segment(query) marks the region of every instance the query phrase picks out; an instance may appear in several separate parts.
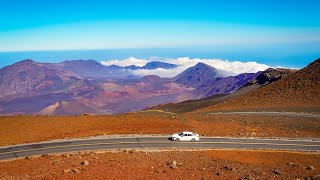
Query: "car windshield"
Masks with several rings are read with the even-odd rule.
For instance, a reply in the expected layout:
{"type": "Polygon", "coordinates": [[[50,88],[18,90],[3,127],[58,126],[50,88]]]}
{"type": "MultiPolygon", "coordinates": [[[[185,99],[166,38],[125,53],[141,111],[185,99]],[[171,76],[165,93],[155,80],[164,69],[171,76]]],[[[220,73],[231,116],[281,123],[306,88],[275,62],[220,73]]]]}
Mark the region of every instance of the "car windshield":
{"type": "Polygon", "coordinates": [[[184,134],[182,133],[177,134],[180,136],[181,136],[184,134]]]}

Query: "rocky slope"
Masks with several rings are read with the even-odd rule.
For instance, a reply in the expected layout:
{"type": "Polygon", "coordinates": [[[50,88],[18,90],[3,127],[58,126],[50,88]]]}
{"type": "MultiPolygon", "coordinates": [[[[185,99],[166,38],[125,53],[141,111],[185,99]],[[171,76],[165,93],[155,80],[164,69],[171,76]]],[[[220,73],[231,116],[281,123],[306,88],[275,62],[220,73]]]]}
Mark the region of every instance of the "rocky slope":
{"type": "Polygon", "coordinates": [[[215,78],[214,80],[208,82],[202,86],[197,88],[196,91],[200,96],[200,98],[205,98],[218,94],[227,94],[232,93],[243,86],[244,85],[248,82],[252,80],[256,75],[255,73],[244,73],[236,76],[224,77],[215,78]]]}
{"type": "Polygon", "coordinates": [[[209,87],[213,87],[212,91],[217,89],[222,90],[218,87],[227,87],[224,92],[220,93],[216,93],[212,96],[196,100],[190,100],[182,102],[176,104],[172,103],[158,106],[150,108],[150,109],[155,110],[160,110],[172,112],[177,113],[183,113],[192,111],[214,105],[223,101],[239,96],[243,95],[250,92],[258,89],[264,86],[279,80],[295,72],[297,70],[283,69],[271,69],[271,68],[264,71],[253,74],[247,73],[225,78],[220,78],[212,83],[209,87]],[[225,92],[229,92],[227,91],[232,92],[234,93],[229,94],[225,92]],[[239,88],[239,89],[233,92],[233,90],[239,88]],[[242,78],[246,76],[248,78],[242,78]],[[237,84],[237,80],[240,81],[237,84]],[[246,81],[247,83],[243,85],[246,81]],[[230,86],[232,89],[230,91],[230,86]],[[253,79],[250,81],[248,80],[253,79]]]}
{"type": "MultiPolygon", "coordinates": [[[[117,80],[124,76],[120,73],[115,72],[124,72],[123,67],[115,66],[104,66],[92,60],[87,60],[67,61],[60,63],[38,63],[31,60],[26,60],[4,68],[0,70],[0,114],[4,115],[27,114],[56,115],[73,115],[85,113],[102,114],[110,114],[137,111],[152,106],[163,103],[178,102],[192,98],[195,98],[189,89],[174,82],[169,79],[163,79],[157,76],[150,75],[139,79],[129,79],[117,80]],[[108,79],[110,74],[117,77],[115,79],[108,79]]],[[[170,68],[172,64],[154,62],[149,64],[146,68],[155,68],[159,67],[166,68],[170,68]]]]}
{"type": "Polygon", "coordinates": [[[53,104],[45,108],[38,113],[40,115],[47,115],[54,116],[52,115],[61,116],[71,116],[88,113],[91,114],[105,114],[105,112],[89,105],[89,104],[81,102],[82,101],[72,100],[70,101],[60,101],[53,104]]]}
{"type": "Polygon", "coordinates": [[[261,72],[259,72],[257,73],[255,78],[244,85],[244,87],[252,86],[255,85],[260,86],[264,86],[271,83],[283,78],[292,73],[297,71],[298,70],[290,69],[278,68],[276,69],[270,68],[266,70],[261,72]]]}
{"type": "Polygon", "coordinates": [[[85,81],[79,76],[71,72],[63,72],[48,68],[42,64],[35,62],[31,60],[26,60],[17,63],[11,66],[8,66],[0,70],[0,97],[11,95],[16,95],[30,93],[35,92],[38,94],[53,92],[64,92],[77,87],[84,85],[85,81]]]}
{"type": "MultiPolygon", "coordinates": [[[[313,106],[320,107],[320,59],[317,59],[306,67],[298,71],[294,72],[289,72],[289,75],[273,83],[271,83],[260,88],[243,95],[204,109],[204,110],[227,109],[247,108],[264,107],[276,107],[293,106],[291,107],[300,106],[313,106]]],[[[256,81],[257,84],[260,81],[256,81]]]]}
{"type": "Polygon", "coordinates": [[[205,85],[209,82],[213,81],[219,77],[221,77],[221,76],[215,68],[203,63],[199,63],[194,66],[187,69],[172,79],[176,80],[174,81],[176,82],[183,85],[195,88],[197,88],[201,87],[205,85]]]}
{"type": "Polygon", "coordinates": [[[253,79],[262,72],[254,73],[245,73],[234,76],[226,77],[222,77],[218,70],[208,65],[202,63],[198,63],[198,64],[186,70],[174,78],[177,83],[181,84],[186,86],[195,88],[194,93],[198,95],[197,98],[206,98],[218,94],[228,94],[233,92],[237,90],[253,79]]]}
{"type": "MultiPolygon", "coordinates": [[[[125,72],[124,67],[114,66],[104,66],[93,60],[87,60],[67,61],[60,63],[48,64],[50,63],[38,63],[31,60],[26,60],[4,68],[0,70],[0,114],[6,115],[13,114],[34,114],[39,113],[43,115],[72,115],[76,113],[110,114],[136,111],[161,104],[174,103],[192,99],[205,98],[214,95],[219,98],[212,101],[209,99],[210,103],[216,103],[225,99],[224,95],[234,92],[247,83],[246,88],[251,87],[257,84],[261,86],[283,77],[286,74],[276,73],[271,70],[269,70],[264,73],[247,73],[229,77],[221,77],[219,70],[205,64],[199,63],[193,67],[189,68],[174,78],[172,79],[158,77],[153,75],[132,79],[124,78],[123,74],[117,72],[125,72]],[[117,76],[114,80],[111,76],[117,76]]],[[[167,63],[154,62],[138,68],[169,68],[176,67],[167,63]]]]}

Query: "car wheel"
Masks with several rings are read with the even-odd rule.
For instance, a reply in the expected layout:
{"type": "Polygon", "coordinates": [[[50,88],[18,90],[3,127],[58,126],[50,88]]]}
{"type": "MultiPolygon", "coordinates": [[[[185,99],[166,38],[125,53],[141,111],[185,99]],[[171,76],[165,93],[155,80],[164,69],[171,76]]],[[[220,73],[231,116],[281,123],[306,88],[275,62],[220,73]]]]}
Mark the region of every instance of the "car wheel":
{"type": "Polygon", "coordinates": [[[191,139],[191,142],[195,142],[196,141],[193,137],[193,139],[191,139]]]}
{"type": "Polygon", "coordinates": [[[178,142],[181,140],[178,138],[176,138],[175,141],[178,142]]]}

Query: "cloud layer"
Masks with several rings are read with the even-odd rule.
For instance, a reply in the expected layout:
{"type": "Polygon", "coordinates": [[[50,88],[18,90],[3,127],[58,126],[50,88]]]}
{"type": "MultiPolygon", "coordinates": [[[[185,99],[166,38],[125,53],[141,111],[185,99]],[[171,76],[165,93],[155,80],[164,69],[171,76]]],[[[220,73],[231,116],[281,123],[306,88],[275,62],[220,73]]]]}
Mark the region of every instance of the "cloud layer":
{"type": "Polygon", "coordinates": [[[264,70],[271,67],[265,64],[261,64],[254,62],[249,62],[231,61],[219,59],[204,59],[196,58],[182,57],[175,59],[166,59],[155,57],[148,59],[139,59],[131,57],[123,60],[116,60],[102,61],[101,63],[108,66],[110,65],[127,66],[134,65],[142,67],[149,62],[154,61],[159,61],[178,65],[178,67],[171,69],[164,69],[160,68],[152,70],[144,69],[130,71],[134,74],[139,76],[152,75],[156,75],[162,77],[174,77],[188,68],[193,66],[200,62],[207,64],[219,70],[222,75],[226,76],[230,76],[239,74],[244,73],[253,73],[264,70]]]}
{"type": "Polygon", "coordinates": [[[115,65],[123,67],[133,65],[142,67],[143,66],[149,62],[151,61],[144,59],[139,59],[132,57],[127,58],[129,59],[120,60],[114,59],[116,60],[103,61],[100,63],[106,66],[115,65]]]}

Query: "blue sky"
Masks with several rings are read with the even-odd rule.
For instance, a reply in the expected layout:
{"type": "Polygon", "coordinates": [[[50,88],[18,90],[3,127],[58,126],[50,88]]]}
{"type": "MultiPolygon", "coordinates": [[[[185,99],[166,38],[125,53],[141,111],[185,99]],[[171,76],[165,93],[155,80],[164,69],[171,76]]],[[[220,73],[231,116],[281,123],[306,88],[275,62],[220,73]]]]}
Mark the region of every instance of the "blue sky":
{"type": "MultiPolygon", "coordinates": [[[[0,0],[0,52],[17,51],[88,49],[171,48],[207,48],[226,47],[230,53],[240,51],[249,52],[251,48],[259,47],[267,50],[263,54],[273,53],[285,57],[283,61],[279,60],[279,65],[301,66],[307,64],[308,59],[301,63],[297,58],[292,60],[297,62],[289,62],[288,57],[305,55],[309,58],[316,58],[319,54],[317,50],[320,49],[320,16],[318,12],[320,5],[320,1],[316,0],[211,0],[130,0],[85,0],[0,0]]],[[[261,61],[267,61],[267,55],[261,61]]]]}

